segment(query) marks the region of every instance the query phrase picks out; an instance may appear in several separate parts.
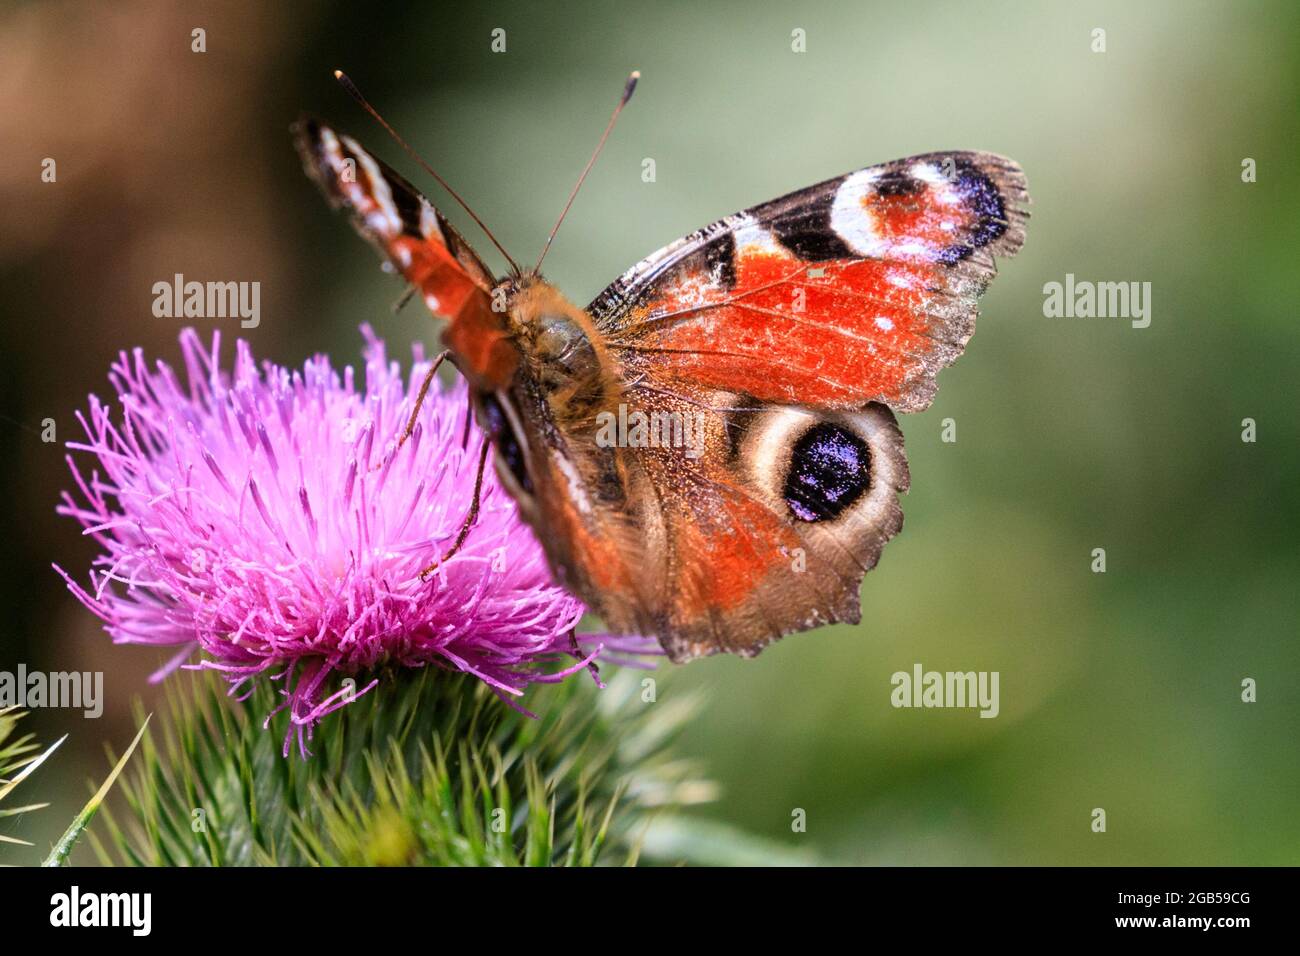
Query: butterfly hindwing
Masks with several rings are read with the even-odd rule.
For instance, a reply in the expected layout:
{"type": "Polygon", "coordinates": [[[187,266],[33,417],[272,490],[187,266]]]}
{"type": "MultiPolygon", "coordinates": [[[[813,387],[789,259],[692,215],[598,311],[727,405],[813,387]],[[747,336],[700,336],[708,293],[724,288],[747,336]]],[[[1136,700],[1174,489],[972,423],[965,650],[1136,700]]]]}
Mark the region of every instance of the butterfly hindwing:
{"type": "MultiPolygon", "coordinates": [[[[655,514],[645,520],[660,543],[641,564],[651,622],[672,659],[679,661],[726,651],[750,657],[786,634],[834,622],[859,620],[859,586],[865,572],[876,565],[884,545],[903,526],[898,494],[909,486],[901,435],[890,410],[877,404],[852,412],[822,413],[803,408],[763,403],[736,394],[710,393],[691,412],[704,432],[697,457],[674,448],[628,450],[629,466],[657,489],[655,514]]],[[[644,407],[663,408],[662,396],[647,399],[644,407]]]]}
{"type": "Polygon", "coordinates": [[[525,365],[495,419],[509,419],[510,434],[496,430],[498,447],[519,446],[520,452],[497,462],[504,482],[520,503],[520,514],[535,530],[559,581],[583,598],[614,632],[654,634],[675,662],[725,651],[750,657],[786,634],[833,622],[859,620],[858,584],[903,522],[897,496],[909,486],[901,435],[890,409],[876,403],[856,411],[822,412],[719,392],[676,392],[648,382],[624,383],[616,412],[585,422],[557,417],[525,365]]]}

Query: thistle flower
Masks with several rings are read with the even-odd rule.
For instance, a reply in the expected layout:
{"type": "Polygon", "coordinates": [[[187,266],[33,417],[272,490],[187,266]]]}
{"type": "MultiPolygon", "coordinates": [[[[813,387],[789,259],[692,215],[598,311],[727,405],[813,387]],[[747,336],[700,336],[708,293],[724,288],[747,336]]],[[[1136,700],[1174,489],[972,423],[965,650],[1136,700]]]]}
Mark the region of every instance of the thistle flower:
{"type": "Polygon", "coordinates": [[[552,582],[543,553],[490,468],[483,478],[480,513],[461,549],[424,582],[419,572],[448,550],[469,510],[483,435],[468,421],[466,387],[430,388],[409,441],[396,447],[428,365],[417,346],[409,383],[369,328],[365,327],[364,385],[358,389],[352,367],[337,371],[324,356],[313,357],[298,373],[265,361],[259,370],[248,343],[238,340],[233,373],[221,371],[219,332],[208,350],[192,329],[180,335],[187,383],[162,361],[150,369],[141,350],[120,354],[109,375],[121,407],[120,421],[92,394],[87,418],[78,414],[88,440],[67,447],[96,456],[98,467],[87,476],[68,455],[79,496],[65,492],[59,513],[75,517],[103,548],[84,588],[56,566],[75,595],[104,622],[114,642],[181,647],[150,680],[159,680],[179,667],[216,669],[231,683],[230,694],[246,697],[263,674],[278,683],[292,719],[283,747],[286,756],[295,733],[301,754],[319,719],[377,686],[378,676],[361,688],[333,677],[432,664],[472,674],[509,701],[533,682],[554,682],[589,666],[605,649],[642,654],[648,643],[639,638],[573,635],[585,607],[552,582]],[[557,670],[546,669],[568,653],[579,660],[557,670]]]}

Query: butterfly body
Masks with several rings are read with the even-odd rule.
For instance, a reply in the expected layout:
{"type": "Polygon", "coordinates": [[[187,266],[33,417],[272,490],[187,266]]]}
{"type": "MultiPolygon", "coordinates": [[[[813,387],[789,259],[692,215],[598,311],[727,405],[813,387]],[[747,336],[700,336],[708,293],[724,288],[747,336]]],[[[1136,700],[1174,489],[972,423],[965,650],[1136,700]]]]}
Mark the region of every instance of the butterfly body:
{"type": "Polygon", "coordinates": [[[411,185],[348,138],[310,121],[298,128],[298,143],[309,171],[447,324],[443,338],[469,382],[477,416],[493,443],[498,474],[542,544],[557,579],[585,600],[613,630],[656,635],[674,661],[726,651],[750,657],[783,635],[838,621],[860,620],[859,583],[903,524],[899,500],[911,480],[895,413],[928,407],[938,371],[957,359],[974,329],[975,301],[995,272],[994,257],[1013,255],[1024,241],[1024,174],[1010,161],[985,153],[935,153],[860,170],[719,220],[645,258],[582,309],[536,273],[516,273],[498,282],[441,215],[411,185]]]}

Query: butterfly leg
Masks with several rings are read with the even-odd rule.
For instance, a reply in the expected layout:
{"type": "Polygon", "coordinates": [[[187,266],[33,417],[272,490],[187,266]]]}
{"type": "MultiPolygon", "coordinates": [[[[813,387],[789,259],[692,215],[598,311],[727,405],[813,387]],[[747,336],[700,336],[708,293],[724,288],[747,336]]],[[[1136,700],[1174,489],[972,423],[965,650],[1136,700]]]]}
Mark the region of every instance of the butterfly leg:
{"type": "Polygon", "coordinates": [[[467,395],[467,402],[465,419],[462,437],[462,450],[467,449],[470,435],[471,426],[473,419],[473,400],[472,395],[467,395]]]}
{"type": "Polygon", "coordinates": [[[417,291],[417,286],[411,283],[398,301],[393,304],[392,310],[395,315],[408,303],[417,291]]]}
{"type": "MultiPolygon", "coordinates": [[[[571,649],[570,653],[579,661],[586,657],[582,650],[578,641],[575,628],[570,630],[568,636],[570,641],[571,649]]],[[[597,685],[603,689],[605,685],[600,679],[598,666],[593,661],[587,664],[587,669],[593,678],[597,685]]]]}
{"type": "MultiPolygon", "coordinates": [[[[393,451],[394,456],[411,436],[414,430],[423,403],[433,379],[442,363],[450,357],[450,350],[444,350],[434,360],[422,383],[418,393],[411,413],[396,446],[393,451]]],[[[382,461],[373,466],[373,471],[382,467],[382,461]]]]}
{"type": "Polygon", "coordinates": [[[453,545],[440,559],[423,569],[420,573],[421,581],[427,581],[430,575],[459,551],[467,537],[472,526],[476,523],[480,508],[482,483],[490,444],[486,437],[482,444],[479,456],[473,494],[470,509],[460,527],[453,545]]]}

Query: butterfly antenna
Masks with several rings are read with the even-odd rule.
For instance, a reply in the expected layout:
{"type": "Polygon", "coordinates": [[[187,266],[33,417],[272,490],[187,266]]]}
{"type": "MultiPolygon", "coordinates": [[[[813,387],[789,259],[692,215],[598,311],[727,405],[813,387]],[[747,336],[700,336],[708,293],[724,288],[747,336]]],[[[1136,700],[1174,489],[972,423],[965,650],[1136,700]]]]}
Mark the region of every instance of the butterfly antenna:
{"type": "Polygon", "coordinates": [[[340,70],[334,70],[334,77],[361,107],[369,113],[388,133],[465,211],[480,228],[492,243],[505,258],[517,276],[520,271],[519,266],[504,248],[491,231],[467,203],[393,128],[364,97],[350,78],[340,70]]]}
{"type": "Polygon", "coordinates": [[[621,112],[631,98],[640,77],[639,71],[633,71],[628,78],[620,98],[591,157],[570,194],[564,208],[550,233],[540,256],[532,271],[534,275],[539,272],[542,263],[560,226],[568,213],[580,189],[602,150],[621,112]]]}

